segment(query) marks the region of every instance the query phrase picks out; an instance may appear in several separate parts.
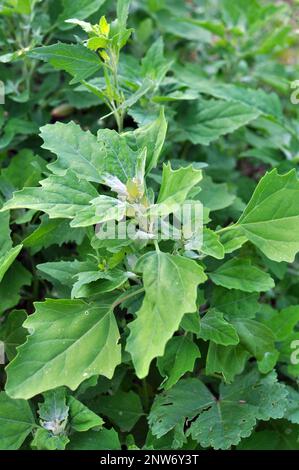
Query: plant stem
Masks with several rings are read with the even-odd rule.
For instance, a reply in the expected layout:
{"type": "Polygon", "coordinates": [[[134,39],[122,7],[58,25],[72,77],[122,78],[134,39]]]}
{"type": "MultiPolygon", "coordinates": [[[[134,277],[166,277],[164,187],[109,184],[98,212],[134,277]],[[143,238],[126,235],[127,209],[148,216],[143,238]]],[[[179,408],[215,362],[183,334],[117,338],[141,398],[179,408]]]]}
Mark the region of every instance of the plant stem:
{"type": "Polygon", "coordinates": [[[141,288],[136,290],[118,300],[115,301],[112,305],[112,310],[114,310],[114,308],[130,298],[135,296],[139,294],[140,293],[144,292],[144,287],[141,288]]]}

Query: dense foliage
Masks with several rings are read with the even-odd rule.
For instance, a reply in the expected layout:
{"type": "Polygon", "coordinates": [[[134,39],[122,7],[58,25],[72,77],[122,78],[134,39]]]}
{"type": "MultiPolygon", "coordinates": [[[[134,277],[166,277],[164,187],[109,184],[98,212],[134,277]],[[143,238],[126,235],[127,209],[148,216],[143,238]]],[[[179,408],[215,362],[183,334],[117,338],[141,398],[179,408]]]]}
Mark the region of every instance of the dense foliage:
{"type": "Polygon", "coordinates": [[[297,172],[299,153],[298,96],[296,87],[298,38],[294,21],[298,2],[247,0],[5,0],[0,3],[0,75],[5,87],[5,104],[0,105],[0,222],[0,339],[6,353],[0,371],[0,449],[162,449],[299,449],[299,265],[296,255],[299,250],[299,183],[297,172]],[[188,206],[192,212],[202,208],[203,233],[195,229],[189,236],[175,237],[175,221],[180,208],[188,206]],[[169,221],[174,233],[156,239],[146,221],[153,215],[169,221]],[[136,227],[134,237],[100,237],[111,222],[136,227]]]}

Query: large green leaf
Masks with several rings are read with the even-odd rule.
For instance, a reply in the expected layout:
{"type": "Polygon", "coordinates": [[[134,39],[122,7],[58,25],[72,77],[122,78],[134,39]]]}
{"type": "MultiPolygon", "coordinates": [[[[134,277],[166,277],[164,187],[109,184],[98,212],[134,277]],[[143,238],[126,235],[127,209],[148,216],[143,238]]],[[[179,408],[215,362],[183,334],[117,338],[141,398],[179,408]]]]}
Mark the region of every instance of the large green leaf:
{"type": "Polygon", "coordinates": [[[212,273],[209,274],[214,283],[229,289],[236,289],[248,292],[263,292],[272,289],[275,285],[271,276],[257,267],[251,264],[251,260],[247,259],[231,259],[223,264],[212,273]]]}
{"type": "Polygon", "coordinates": [[[59,23],[61,29],[67,29],[71,26],[69,24],[65,24],[64,21],[68,19],[75,18],[81,20],[83,20],[91,15],[100,9],[100,7],[104,4],[106,0],[63,0],[62,5],[63,3],[63,9],[58,18],[59,23]]]}
{"type": "Polygon", "coordinates": [[[114,395],[99,396],[92,404],[93,408],[96,412],[106,416],[124,432],[130,431],[141,417],[144,414],[140,398],[134,391],[126,392],[119,390],[114,395]]]}
{"type": "Polygon", "coordinates": [[[71,441],[67,448],[67,449],[72,450],[106,450],[120,450],[121,447],[117,433],[113,428],[109,429],[104,428],[97,432],[91,430],[87,432],[81,433],[74,433],[71,437],[71,441]]]}
{"type": "Polygon", "coordinates": [[[179,119],[180,127],[177,137],[178,140],[189,140],[194,144],[209,145],[212,141],[216,140],[221,136],[230,133],[247,124],[258,117],[260,112],[251,107],[244,104],[233,102],[217,101],[213,100],[207,101],[201,100],[191,106],[186,114],[182,114],[179,119]]]}
{"type": "Polygon", "coordinates": [[[278,96],[273,93],[267,93],[261,89],[253,89],[233,84],[212,81],[199,77],[199,71],[197,67],[192,64],[192,66],[176,67],[175,69],[177,78],[189,87],[203,94],[228,101],[238,102],[250,106],[250,107],[267,115],[271,115],[281,119],[282,114],[281,105],[278,96]]]}
{"type": "Polygon", "coordinates": [[[54,163],[50,163],[48,166],[51,171],[57,175],[64,175],[70,167],[79,179],[85,179],[89,181],[97,182],[101,182],[101,171],[103,164],[103,155],[98,144],[95,136],[88,131],[83,131],[80,126],[71,121],[67,124],[59,122],[41,127],[40,134],[44,142],[42,147],[57,155],[57,159],[54,163]]]}
{"type": "Polygon", "coordinates": [[[100,59],[96,54],[80,44],[72,44],[58,43],[47,46],[39,47],[32,50],[28,54],[30,57],[48,62],[55,68],[59,70],[64,70],[74,77],[72,81],[73,83],[81,81],[85,79],[99,71],[101,67],[101,63],[100,59]]]}
{"type": "Polygon", "coordinates": [[[284,175],[279,175],[276,169],[274,169],[262,178],[258,184],[251,199],[248,204],[244,212],[238,221],[236,226],[241,228],[248,240],[255,244],[269,259],[279,262],[282,261],[293,262],[296,253],[299,251],[299,240],[298,236],[299,222],[299,184],[295,169],[284,175]]]}
{"type": "Polygon", "coordinates": [[[210,340],[206,362],[206,373],[208,376],[220,373],[226,383],[230,383],[234,380],[235,376],[243,372],[247,360],[249,359],[250,355],[243,346],[239,344],[235,346],[224,346],[211,341],[210,340]]]}
{"type": "Polygon", "coordinates": [[[127,342],[127,349],[131,354],[137,375],[141,378],[146,376],[151,362],[153,358],[163,355],[165,346],[167,342],[178,328],[184,314],[196,311],[197,285],[204,282],[206,278],[202,267],[192,260],[179,256],[175,256],[158,251],[149,253],[140,260],[136,269],[142,270],[145,293],[145,297],[141,308],[137,313],[137,319],[130,324],[130,335],[127,342]]]}
{"type": "Polygon", "coordinates": [[[3,277],[21,250],[22,248],[22,243],[12,248],[12,242],[10,237],[9,218],[9,213],[2,213],[0,216],[1,231],[0,232],[0,282],[2,281],[3,277]]]}
{"type": "Polygon", "coordinates": [[[164,355],[157,360],[157,366],[161,375],[164,377],[163,386],[164,389],[169,389],[188,371],[192,372],[193,370],[196,359],[201,356],[198,346],[187,336],[178,336],[170,339],[166,346],[164,355]]]}
{"type": "Polygon", "coordinates": [[[198,379],[191,378],[179,381],[170,391],[163,393],[156,398],[149,416],[149,423],[153,434],[159,437],[163,436],[184,419],[193,420],[187,433],[203,447],[212,447],[216,449],[227,449],[239,443],[241,439],[250,435],[257,421],[283,417],[286,406],[287,391],[284,385],[278,383],[276,373],[272,373],[262,377],[255,368],[248,373],[238,377],[232,385],[220,385],[220,397],[216,399],[204,384],[198,379]]]}
{"type": "Polygon", "coordinates": [[[29,403],[24,400],[12,400],[6,393],[2,392],[0,394],[0,450],[15,450],[19,448],[28,435],[36,426],[32,412],[29,403]]]}
{"type": "Polygon", "coordinates": [[[36,313],[28,318],[24,324],[31,332],[26,343],[19,348],[17,357],[9,364],[7,369],[8,379],[6,388],[9,395],[15,398],[29,398],[44,391],[63,385],[76,389],[81,382],[93,375],[100,374],[111,378],[117,365],[120,361],[119,333],[111,307],[112,299],[103,299],[99,305],[92,305],[80,300],[49,300],[36,304],[36,313]],[[45,349],[45,343],[49,346],[45,349]]]}
{"type": "Polygon", "coordinates": [[[200,326],[200,337],[206,340],[210,340],[218,344],[227,345],[235,345],[239,343],[239,338],[236,330],[233,325],[232,325],[225,320],[223,316],[223,313],[216,309],[210,309],[204,316],[201,321],[200,326]]]}
{"type": "Polygon", "coordinates": [[[85,210],[88,215],[89,219],[86,217],[82,223],[87,224],[87,220],[90,220],[90,225],[93,225],[92,213],[90,216],[90,201],[98,196],[96,189],[88,181],[82,180],[80,181],[76,175],[71,169],[63,176],[59,176],[53,175],[40,182],[41,187],[33,188],[24,188],[23,190],[15,192],[12,199],[6,202],[1,210],[24,208],[39,210],[47,213],[50,218],[75,218],[78,212],[85,210]]]}

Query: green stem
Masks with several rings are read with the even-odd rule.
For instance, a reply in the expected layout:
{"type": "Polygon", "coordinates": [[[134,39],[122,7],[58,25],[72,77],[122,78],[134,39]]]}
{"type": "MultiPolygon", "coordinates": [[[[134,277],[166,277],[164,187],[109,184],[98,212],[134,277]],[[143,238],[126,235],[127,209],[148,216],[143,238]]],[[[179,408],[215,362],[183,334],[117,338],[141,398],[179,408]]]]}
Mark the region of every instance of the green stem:
{"type": "Polygon", "coordinates": [[[215,233],[219,234],[229,230],[233,230],[239,227],[238,226],[237,224],[236,224],[231,225],[227,226],[215,231],[215,233]]]}
{"type": "Polygon", "coordinates": [[[113,311],[115,307],[119,305],[123,302],[139,294],[140,293],[144,292],[144,287],[138,289],[131,293],[125,296],[120,299],[115,301],[112,305],[112,309],[113,311]]]}

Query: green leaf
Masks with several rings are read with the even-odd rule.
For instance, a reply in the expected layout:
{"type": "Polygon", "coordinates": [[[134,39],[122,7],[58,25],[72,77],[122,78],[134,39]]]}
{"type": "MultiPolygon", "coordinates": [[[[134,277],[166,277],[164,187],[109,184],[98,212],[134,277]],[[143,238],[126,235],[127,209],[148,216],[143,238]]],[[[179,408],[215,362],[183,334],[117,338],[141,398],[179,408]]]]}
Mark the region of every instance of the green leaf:
{"type": "Polygon", "coordinates": [[[203,232],[203,244],[200,249],[201,252],[208,256],[211,256],[218,259],[223,259],[224,257],[224,248],[222,244],[219,239],[219,235],[215,232],[208,228],[204,227],[203,232]]]}
{"type": "Polygon", "coordinates": [[[186,417],[191,418],[196,416],[200,410],[208,406],[212,406],[214,402],[214,397],[204,384],[199,380],[195,378],[190,378],[181,380],[169,390],[157,395],[152,406],[148,419],[149,424],[152,434],[160,438],[173,429],[179,423],[184,422],[186,417]]]}
{"type": "Polygon", "coordinates": [[[8,379],[6,387],[8,394],[12,397],[29,398],[44,391],[64,385],[74,390],[84,380],[93,375],[101,374],[111,379],[115,368],[120,363],[120,348],[117,344],[119,339],[119,332],[111,308],[112,299],[103,299],[99,305],[92,305],[80,300],[49,300],[36,304],[36,313],[28,318],[24,324],[31,332],[26,343],[19,348],[17,357],[11,362],[7,368],[8,379]],[[43,348],[46,341],[49,346],[47,349],[43,348]]]}
{"type": "Polygon", "coordinates": [[[271,430],[256,431],[248,438],[243,440],[238,446],[237,450],[267,450],[271,451],[276,450],[299,450],[299,443],[298,439],[299,435],[299,426],[292,424],[285,420],[280,420],[271,423],[271,430]]]}
{"type": "Polygon", "coordinates": [[[90,429],[95,428],[101,427],[104,423],[101,417],[100,417],[92,411],[82,403],[73,397],[71,396],[68,401],[69,410],[69,414],[70,424],[73,429],[80,432],[87,431],[90,429]]]}
{"type": "Polygon", "coordinates": [[[247,124],[258,117],[260,113],[252,107],[240,103],[210,100],[210,101],[201,100],[190,106],[187,112],[179,118],[180,128],[176,138],[180,141],[188,140],[195,144],[208,145],[213,141],[217,140],[221,136],[233,132],[237,129],[247,124]]]}
{"type": "Polygon", "coordinates": [[[88,131],[83,131],[80,126],[71,121],[67,124],[59,122],[41,127],[40,131],[40,135],[44,142],[42,147],[57,155],[57,160],[53,163],[49,163],[48,168],[57,175],[65,175],[68,169],[71,168],[79,179],[85,179],[94,182],[101,182],[101,172],[103,165],[103,155],[100,149],[95,136],[88,131]]]}
{"type": "MultiPolygon", "coordinates": [[[[275,352],[274,342],[275,338],[271,330],[266,325],[251,319],[247,319],[244,318],[240,319],[233,320],[233,324],[235,327],[240,338],[240,342],[246,350],[250,352],[258,360],[263,360],[264,356],[275,352]]],[[[273,364],[270,368],[270,371],[273,367],[273,364]]]]}
{"type": "Polygon", "coordinates": [[[162,180],[157,202],[157,204],[160,204],[167,209],[165,210],[170,212],[185,201],[189,192],[202,178],[202,171],[200,170],[194,169],[192,165],[186,167],[182,167],[176,170],[172,170],[170,162],[167,164],[163,164],[162,180]]]}
{"type": "MultiPolygon", "coordinates": [[[[66,403],[66,394],[65,389],[61,387],[44,393],[44,402],[39,404],[38,409],[38,413],[40,417],[40,423],[43,428],[48,431],[55,435],[61,434],[65,433],[65,430],[67,423],[69,408],[66,403]]],[[[43,439],[46,437],[44,432],[39,436],[43,439]]]]}
{"type": "Polygon", "coordinates": [[[72,83],[76,83],[86,79],[100,70],[102,66],[100,59],[96,54],[80,44],[71,44],[57,43],[49,46],[45,46],[32,49],[27,55],[35,59],[43,60],[43,61],[48,62],[56,69],[65,71],[74,77],[73,78],[72,83]]]}
{"type": "Polygon", "coordinates": [[[69,441],[68,437],[64,434],[54,435],[50,432],[42,428],[38,428],[34,435],[34,439],[31,443],[31,448],[38,450],[65,450],[66,445],[69,441]]]}
{"type": "Polygon", "coordinates": [[[133,150],[147,148],[146,157],[146,173],[150,172],[151,169],[156,167],[158,162],[159,157],[164,143],[167,131],[167,123],[164,112],[164,108],[162,107],[158,118],[152,122],[144,126],[137,128],[136,130],[127,132],[124,134],[129,145],[133,150]]]}
{"type": "Polygon", "coordinates": [[[16,347],[24,343],[26,339],[27,330],[22,326],[27,317],[27,314],[25,310],[15,310],[9,313],[4,324],[1,324],[0,331],[0,338],[4,343],[5,352],[7,356],[10,361],[16,356],[17,352],[16,347]]]}
{"type": "Polygon", "coordinates": [[[12,400],[6,393],[2,392],[0,394],[0,450],[17,450],[22,444],[29,434],[36,426],[32,412],[29,403],[24,400],[12,400]]]}
{"type": "Polygon", "coordinates": [[[0,314],[6,310],[15,307],[18,303],[20,299],[22,287],[31,285],[32,276],[30,272],[24,268],[22,264],[16,261],[14,263],[6,273],[0,285],[0,314]]]}
{"type": "Polygon", "coordinates": [[[154,81],[156,86],[160,86],[159,85],[169,70],[173,62],[165,59],[164,54],[164,45],[163,40],[161,37],[156,41],[154,42],[148,50],[141,62],[141,75],[154,81]]]}
{"type": "Polygon", "coordinates": [[[63,0],[63,9],[58,18],[58,22],[60,23],[60,29],[67,29],[71,26],[64,23],[66,19],[75,18],[81,20],[83,20],[99,10],[101,6],[105,3],[106,0],[63,0]]]}
{"type": "Polygon", "coordinates": [[[187,336],[177,336],[170,339],[166,346],[164,355],[157,360],[157,366],[161,375],[165,378],[162,384],[163,387],[166,391],[170,388],[188,371],[192,372],[197,358],[201,357],[200,351],[197,345],[187,336]]]}
{"type": "Polygon", "coordinates": [[[113,428],[109,430],[105,428],[99,431],[89,431],[82,433],[74,433],[71,437],[71,441],[66,448],[69,450],[108,450],[120,450],[121,448],[117,432],[113,428]]]}
{"type": "Polygon", "coordinates": [[[107,417],[115,424],[119,427],[121,431],[126,432],[130,431],[144,414],[140,398],[134,391],[126,392],[119,390],[113,396],[106,395],[101,396],[95,400],[93,407],[97,412],[107,417]]]}
{"type": "Polygon", "coordinates": [[[235,345],[239,343],[239,338],[236,330],[233,325],[227,322],[224,318],[223,313],[218,310],[214,309],[209,309],[202,319],[200,325],[200,337],[204,339],[205,341],[210,340],[218,344],[226,346],[231,345],[235,345]]]}
{"type": "Polygon", "coordinates": [[[220,384],[220,396],[217,400],[199,379],[186,379],[179,382],[170,390],[158,396],[155,400],[149,416],[149,422],[152,433],[159,437],[163,436],[177,425],[183,419],[193,420],[187,433],[204,448],[211,446],[215,449],[228,449],[233,445],[237,445],[243,437],[248,437],[251,433],[258,420],[268,420],[272,418],[282,418],[284,413],[287,391],[284,385],[278,383],[276,373],[272,373],[262,377],[255,368],[246,374],[239,376],[232,385],[220,384]]]}
{"type": "Polygon", "coordinates": [[[215,284],[220,285],[229,289],[237,289],[248,292],[264,292],[272,289],[275,285],[273,280],[270,275],[261,270],[257,267],[251,264],[251,259],[231,259],[222,265],[209,275],[215,284]]]}
{"type": "Polygon", "coordinates": [[[206,361],[206,374],[208,375],[221,374],[225,382],[229,383],[233,381],[236,375],[242,373],[245,367],[246,362],[251,355],[240,345],[234,346],[225,346],[217,344],[211,341],[209,345],[208,353],[206,361]]]}
{"type": "Polygon", "coordinates": [[[279,175],[276,169],[274,169],[262,178],[258,184],[251,199],[248,204],[244,212],[237,223],[237,227],[241,228],[245,236],[261,250],[271,260],[280,262],[282,261],[293,262],[295,255],[299,250],[299,241],[297,235],[299,224],[299,184],[295,169],[283,175],[279,175]]]}
{"type": "MultiPolygon", "coordinates": [[[[89,206],[90,201],[98,196],[96,189],[88,181],[80,180],[72,170],[68,170],[67,174],[63,176],[58,176],[52,175],[40,182],[41,187],[33,188],[24,188],[23,190],[15,192],[12,199],[6,202],[1,211],[11,209],[25,208],[39,210],[47,213],[50,218],[75,218],[78,213],[84,211],[89,214],[89,206]]],[[[86,217],[84,221],[85,226],[90,219],[90,225],[92,225],[92,218],[90,215],[88,220],[86,217]]]]}
{"type": "Polygon", "coordinates": [[[231,205],[235,199],[235,197],[233,194],[229,193],[227,184],[225,183],[218,184],[213,182],[211,178],[205,175],[199,185],[201,189],[200,193],[196,197],[196,199],[199,199],[205,207],[207,207],[212,211],[217,211],[225,208],[231,205]]]}
{"type": "Polygon", "coordinates": [[[278,96],[274,93],[267,93],[261,89],[253,89],[238,85],[213,81],[202,78],[199,77],[198,69],[192,64],[192,66],[176,67],[175,69],[177,78],[182,84],[182,82],[192,89],[198,91],[202,94],[225,100],[225,101],[238,102],[247,105],[256,110],[266,115],[271,115],[281,119],[282,115],[281,105],[278,96]]]}
{"type": "Polygon", "coordinates": [[[192,423],[189,434],[204,447],[212,446],[215,449],[228,449],[232,445],[238,444],[243,437],[248,437],[251,433],[256,423],[256,419],[265,420],[272,418],[282,418],[284,411],[287,392],[283,384],[278,383],[276,373],[274,372],[262,378],[255,369],[244,376],[239,376],[233,385],[220,385],[220,398],[210,409],[206,410],[192,423]]]}
{"type": "Polygon", "coordinates": [[[256,314],[260,309],[260,305],[258,301],[259,297],[259,293],[248,293],[238,290],[233,289],[229,290],[224,288],[215,286],[213,290],[212,298],[211,302],[211,306],[222,311],[229,320],[233,320],[235,318],[254,318],[256,314]]]}
{"type": "Polygon", "coordinates": [[[293,334],[294,329],[299,322],[299,305],[293,305],[285,308],[279,311],[273,310],[275,309],[269,311],[269,309],[264,313],[261,311],[258,317],[267,327],[271,329],[276,341],[283,341],[293,334]]]}
{"type": "Polygon", "coordinates": [[[116,131],[108,129],[99,129],[97,136],[98,147],[103,160],[102,165],[103,171],[119,178],[122,182],[126,183],[130,179],[134,177],[137,158],[137,155],[140,149],[132,150],[127,141],[126,134],[118,134],[116,131]]]}
{"type": "Polygon", "coordinates": [[[1,282],[6,272],[12,264],[20,252],[22,248],[22,243],[12,248],[12,242],[10,238],[9,217],[9,213],[0,214],[1,233],[0,234],[0,282],[1,282]]]}
{"type": "Polygon", "coordinates": [[[205,281],[206,277],[201,266],[189,259],[160,252],[154,253],[149,253],[140,260],[136,269],[142,270],[145,293],[145,297],[141,308],[137,313],[137,319],[130,324],[130,335],[127,342],[127,351],[131,354],[138,378],[146,377],[152,358],[163,355],[165,346],[167,342],[178,328],[184,314],[196,311],[197,285],[205,281]]]}
{"type": "Polygon", "coordinates": [[[81,244],[85,235],[84,229],[70,227],[68,220],[60,219],[49,219],[48,215],[43,215],[40,219],[41,221],[38,227],[28,236],[23,241],[23,246],[26,248],[30,248],[32,253],[34,254],[43,248],[47,248],[52,245],[56,245],[61,246],[62,244],[71,242],[81,244]]]}

